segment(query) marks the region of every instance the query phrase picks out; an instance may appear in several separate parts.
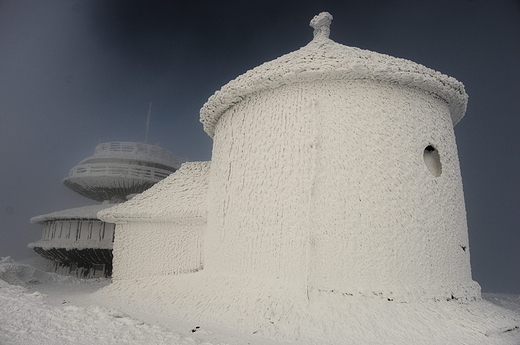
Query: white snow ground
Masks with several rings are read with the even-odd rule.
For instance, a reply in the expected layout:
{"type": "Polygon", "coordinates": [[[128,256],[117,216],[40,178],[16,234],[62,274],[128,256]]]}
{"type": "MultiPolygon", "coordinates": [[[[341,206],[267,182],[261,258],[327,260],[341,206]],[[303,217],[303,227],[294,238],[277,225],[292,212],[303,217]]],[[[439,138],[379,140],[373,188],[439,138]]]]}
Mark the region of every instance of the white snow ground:
{"type": "Polygon", "coordinates": [[[158,315],[147,315],[137,310],[132,311],[132,316],[120,311],[126,307],[119,304],[117,309],[108,301],[96,300],[91,294],[110,283],[109,279],[92,279],[88,280],[46,272],[33,267],[43,264],[39,258],[21,263],[8,258],[0,258],[0,345],[66,345],[101,344],[106,345],[125,344],[170,345],[199,344],[203,345],[246,344],[258,345],[279,343],[267,339],[245,335],[229,330],[207,328],[178,319],[170,318],[162,318],[158,315]]]}
{"type": "MultiPolygon", "coordinates": [[[[101,300],[95,292],[110,283],[107,279],[86,280],[49,273],[34,267],[43,268],[39,259],[18,263],[9,258],[0,258],[0,345],[21,345],[36,344],[40,345],[83,344],[169,344],[201,344],[205,345],[218,344],[289,344],[266,339],[255,335],[242,334],[234,330],[210,325],[199,325],[174,318],[148,314],[117,301],[101,300]],[[119,310],[127,310],[127,314],[119,310]]],[[[484,294],[485,299],[495,304],[520,314],[520,295],[484,294]]],[[[501,334],[501,343],[520,344],[520,332],[517,330],[501,334]]],[[[416,344],[416,339],[403,339],[402,345],[416,344]]],[[[495,344],[493,335],[489,339],[489,344],[495,344]]],[[[384,344],[386,340],[382,339],[380,343],[384,344]]]]}

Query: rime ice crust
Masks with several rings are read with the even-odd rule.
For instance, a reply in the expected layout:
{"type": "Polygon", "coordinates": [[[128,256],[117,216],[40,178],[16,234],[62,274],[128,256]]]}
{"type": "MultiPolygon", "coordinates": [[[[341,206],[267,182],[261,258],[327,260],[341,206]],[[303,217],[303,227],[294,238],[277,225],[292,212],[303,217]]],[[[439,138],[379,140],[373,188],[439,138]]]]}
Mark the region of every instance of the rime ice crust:
{"type": "Polygon", "coordinates": [[[268,62],[250,70],[231,81],[209,98],[200,111],[200,120],[203,124],[206,132],[213,137],[216,124],[225,111],[250,95],[282,86],[305,82],[341,80],[370,80],[393,85],[399,85],[420,90],[444,101],[448,104],[453,125],[457,124],[464,115],[468,98],[462,83],[453,78],[408,60],[336,43],[323,35],[318,35],[308,44],[300,49],[268,62]]]}

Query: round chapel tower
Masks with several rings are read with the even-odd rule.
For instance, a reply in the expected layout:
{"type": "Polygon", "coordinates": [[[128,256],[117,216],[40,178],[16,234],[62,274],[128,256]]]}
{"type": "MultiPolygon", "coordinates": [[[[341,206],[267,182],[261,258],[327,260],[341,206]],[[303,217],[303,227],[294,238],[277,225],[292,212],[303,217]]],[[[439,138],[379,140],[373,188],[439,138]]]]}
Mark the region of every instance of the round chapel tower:
{"type": "Polygon", "coordinates": [[[214,274],[255,276],[297,285],[303,290],[331,291],[351,295],[377,295],[394,300],[477,298],[481,288],[471,279],[471,271],[463,190],[453,127],[465,114],[467,98],[463,85],[455,79],[410,61],[339,44],[328,38],[331,14],[323,13],[313,19],[314,39],[305,47],[254,68],[230,82],[212,96],[201,110],[201,120],[207,133],[215,140],[209,182],[208,222],[205,253],[205,270],[214,274]]]}

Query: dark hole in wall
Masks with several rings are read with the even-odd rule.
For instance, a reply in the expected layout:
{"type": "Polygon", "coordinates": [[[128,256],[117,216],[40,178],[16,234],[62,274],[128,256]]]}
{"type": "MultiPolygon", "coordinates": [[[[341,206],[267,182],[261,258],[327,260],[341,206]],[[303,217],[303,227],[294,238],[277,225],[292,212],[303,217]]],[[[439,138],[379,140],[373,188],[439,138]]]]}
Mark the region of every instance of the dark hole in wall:
{"type": "Polygon", "coordinates": [[[427,145],[423,152],[423,156],[425,164],[427,167],[429,171],[433,176],[438,177],[441,175],[442,171],[442,165],[440,159],[439,151],[433,146],[431,145],[427,145]]]}

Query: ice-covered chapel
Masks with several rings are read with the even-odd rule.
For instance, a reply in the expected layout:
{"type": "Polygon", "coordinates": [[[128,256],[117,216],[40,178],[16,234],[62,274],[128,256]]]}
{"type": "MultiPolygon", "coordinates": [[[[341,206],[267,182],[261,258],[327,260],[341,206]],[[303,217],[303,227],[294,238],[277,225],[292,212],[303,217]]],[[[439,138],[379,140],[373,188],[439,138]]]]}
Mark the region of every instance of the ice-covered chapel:
{"type": "Polygon", "coordinates": [[[147,191],[129,201],[98,213],[102,219],[116,224],[112,291],[123,292],[138,283],[144,287],[152,277],[169,285],[172,291],[168,302],[190,317],[242,324],[252,329],[264,321],[266,329],[277,324],[285,324],[292,339],[297,339],[303,323],[284,319],[288,315],[310,315],[321,302],[330,301],[329,314],[347,313],[345,304],[353,301],[379,299],[386,303],[428,301],[475,301],[480,299],[480,286],[472,280],[463,189],[453,127],[464,117],[468,97],[461,82],[411,61],[339,44],[329,39],[331,14],[323,13],[313,18],[314,39],[303,48],[261,65],[231,81],[210,97],[200,112],[204,129],[213,139],[212,162],[186,163],[176,172],[147,191]]]}

